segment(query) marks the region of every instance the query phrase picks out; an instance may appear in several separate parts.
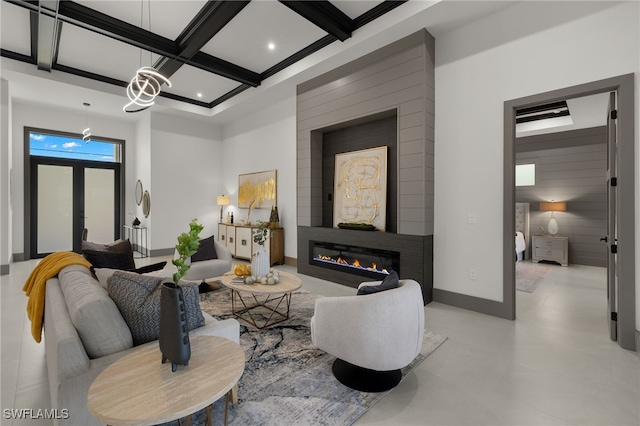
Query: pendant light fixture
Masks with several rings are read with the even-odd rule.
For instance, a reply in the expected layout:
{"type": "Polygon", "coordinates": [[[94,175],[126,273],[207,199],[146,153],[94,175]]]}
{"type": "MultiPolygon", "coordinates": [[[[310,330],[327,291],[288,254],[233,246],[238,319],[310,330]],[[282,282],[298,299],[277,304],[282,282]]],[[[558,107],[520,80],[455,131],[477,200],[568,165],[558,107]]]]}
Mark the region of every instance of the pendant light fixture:
{"type": "Polygon", "coordinates": [[[90,104],[86,102],[82,104],[85,106],[85,128],[82,133],[83,135],[83,141],[88,144],[91,140],[91,135],[90,128],[88,124],[88,109],[90,106],[90,104]]]}
{"type": "MultiPolygon", "coordinates": [[[[123,107],[123,112],[132,113],[143,111],[153,105],[156,97],[160,94],[162,84],[166,84],[170,88],[172,83],[151,66],[145,67],[142,66],[142,48],[140,51],[140,68],[132,79],[127,87],[126,92],[130,102],[123,107]]],[[[151,31],[151,23],[150,0],[148,0],[148,15],[149,31],[151,31]]],[[[144,5],[144,0],[141,0],[141,29],[143,25],[144,5]]],[[[152,55],[150,51],[150,62],[152,62],[152,55]]]]}

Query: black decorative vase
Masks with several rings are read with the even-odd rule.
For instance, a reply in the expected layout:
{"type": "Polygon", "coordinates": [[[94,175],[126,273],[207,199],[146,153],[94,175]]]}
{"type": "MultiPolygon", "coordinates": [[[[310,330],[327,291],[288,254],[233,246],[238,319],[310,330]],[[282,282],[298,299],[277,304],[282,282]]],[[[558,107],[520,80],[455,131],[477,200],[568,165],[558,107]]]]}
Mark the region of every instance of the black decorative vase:
{"type": "Polygon", "coordinates": [[[172,372],[176,371],[178,365],[188,365],[191,354],[187,323],[187,319],[183,293],[182,288],[171,282],[164,282],[161,286],[160,321],[159,344],[163,365],[168,359],[172,364],[172,372]]]}

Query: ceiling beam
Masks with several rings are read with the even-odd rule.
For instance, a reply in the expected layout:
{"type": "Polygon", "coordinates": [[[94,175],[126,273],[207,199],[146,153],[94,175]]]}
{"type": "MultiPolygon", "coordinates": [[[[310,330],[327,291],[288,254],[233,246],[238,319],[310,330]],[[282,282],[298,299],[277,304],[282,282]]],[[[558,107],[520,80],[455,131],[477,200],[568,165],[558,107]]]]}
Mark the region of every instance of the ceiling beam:
{"type": "Polygon", "coordinates": [[[381,16],[407,2],[409,0],[386,0],[354,19],[354,29],[358,29],[381,16]]]}
{"type": "MultiPolygon", "coordinates": [[[[59,45],[59,38],[62,23],[58,19],[58,13],[60,4],[59,0],[41,0],[38,6],[36,40],[36,60],[38,69],[50,72],[53,65],[57,57],[59,45]]],[[[34,34],[34,29],[32,26],[32,38],[34,34]]]]}
{"type": "Polygon", "coordinates": [[[300,1],[278,0],[283,4],[298,14],[341,41],[343,41],[351,37],[352,33],[355,29],[354,21],[343,12],[327,0],[317,1],[300,1]]]}
{"type": "MultiPolygon", "coordinates": [[[[194,56],[227,24],[247,5],[250,1],[235,1],[209,0],[178,37],[175,42],[178,49],[179,60],[166,57],[160,58],[154,66],[161,74],[168,78],[174,74],[185,63],[189,63],[194,56]]],[[[222,67],[218,73],[215,69],[207,68],[207,70],[256,87],[260,82],[258,74],[252,76],[250,72],[244,68],[227,66],[233,65],[220,60],[222,67]]],[[[214,62],[207,57],[208,68],[214,62]]],[[[195,63],[195,66],[204,65],[195,63]]]]}

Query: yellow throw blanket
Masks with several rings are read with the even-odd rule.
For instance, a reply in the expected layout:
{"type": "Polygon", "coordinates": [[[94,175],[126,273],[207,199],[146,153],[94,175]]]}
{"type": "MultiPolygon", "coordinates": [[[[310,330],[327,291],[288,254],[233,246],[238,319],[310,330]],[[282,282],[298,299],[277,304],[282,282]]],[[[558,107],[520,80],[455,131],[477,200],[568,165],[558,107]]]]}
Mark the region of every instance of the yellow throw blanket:
{"type": "Polygon", "coordinates": [[[56,252],[47,256],[40,261],[32,271],[23,288],[28,298],[27,309],[28,317],[31,322],[31,333],[36,342],[41,342],[45,303],[45,285],[47,280],[57,275],[64,267],[76,264],[85,266],[89,269],[92,265],[81,255],[73,252],[56,252]]]}

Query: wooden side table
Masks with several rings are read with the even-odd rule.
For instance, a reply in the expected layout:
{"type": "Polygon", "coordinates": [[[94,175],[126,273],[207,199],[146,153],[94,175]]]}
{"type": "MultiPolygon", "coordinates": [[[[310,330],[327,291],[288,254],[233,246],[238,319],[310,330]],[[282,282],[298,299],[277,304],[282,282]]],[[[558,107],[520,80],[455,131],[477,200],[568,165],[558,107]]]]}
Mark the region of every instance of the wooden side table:
{"type": "Polygon", "coordinates": [[[140,347],[108,367],[93,381],[88,393],[88,409],[93,417],[108,425],[151,425],[168,422],[188,416],[206,407],[209,421],[211,404],[225,395],[225,426],[227,419],[228,401],[229,395],[236,385],[244,370],[245,354],[240,345],[222,337],[206,336],[197,336],[191,339],[191,357],[188,366],[180,366],[176,372],[172,372],[170,364],[161,364],[162,357],[157,341],[140,347]]]}

